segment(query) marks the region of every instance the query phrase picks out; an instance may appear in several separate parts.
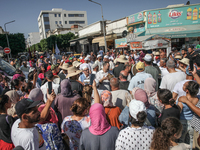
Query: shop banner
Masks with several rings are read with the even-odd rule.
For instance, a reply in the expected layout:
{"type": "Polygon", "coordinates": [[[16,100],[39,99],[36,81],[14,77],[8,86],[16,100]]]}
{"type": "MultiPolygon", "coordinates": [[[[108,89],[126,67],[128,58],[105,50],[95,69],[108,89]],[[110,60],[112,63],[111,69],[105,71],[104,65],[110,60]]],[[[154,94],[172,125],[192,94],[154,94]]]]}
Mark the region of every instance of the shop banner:
{"type": "Polygon", "coordinates": [[[127,16],[127,24],[131,24],[136,22],[143,21],[144,18],[143,13],[144,12],[140,12],[129,16],[128,18],[127,16]]]}
{"type": "Polygon", "coordinates": [[[142,48],[142,42],[130,42],[131,49],[137,49],[142,48]]]}
{"type": "Polygon", "coordinates": [[[115,39],[115,48],[126,48],[127,46],[127,39],[126,38],[122,38],[120,39],[115,39]]]}
{"type": "Polygon", "coordinates": [[[186,7],[179,7],[167,9],[162,9],[158,10],[148,11],[146,12],[147,18],[147,28],[152,28],[167,27],[178,26],[187,25],[200,24],[200,5],[190,5],[186,7]]]}
{"type": "Polygon", "coordinates": [[[140,24],[129,26],[128,30],[130,30],[130,28],[133,28],[133,33],[144,32],[145,30],[145,23],[142,23],[140,24]]]}

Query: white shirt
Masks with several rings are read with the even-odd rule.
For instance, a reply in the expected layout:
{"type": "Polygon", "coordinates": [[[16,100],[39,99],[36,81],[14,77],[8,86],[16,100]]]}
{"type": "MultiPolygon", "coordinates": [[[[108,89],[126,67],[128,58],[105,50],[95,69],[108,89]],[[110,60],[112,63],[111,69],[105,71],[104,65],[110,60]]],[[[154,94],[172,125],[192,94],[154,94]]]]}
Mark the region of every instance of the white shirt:
{"type": "Polygon", "coordinates": [[[113,68],[115,67],[113,62],[111,61],[109,61],[110,69],[111,70],[115,69],[113,68]]]}
{"type": "Polygon", "coordinates": [[[99,70],[102,70],[103,64],[102,60],[100,63],[97,59],[95,62],[95,65],[96,63],[99,67],[99,70]]]}
{"type": "Polygon", "coordinates": [[[167,69],[168,68],[160,67],[159,67],[161,71],[161,78],[164,78],[162,77],[169,73],[167,69]]]}
{"type": "Polygon", "coordinates": [[[120,131],[118,137],[116,141],[116,145],[115,150],[120,150],[124,149],[129,150],[131,149],[136,150],[149,150],[150,148],[151,143],[154,131],[154,128],[150,126],[148,127],[145,126],[137,128],[128,127],[120,131]]]}
{"type": "Polygon", "coordinates": [[[161,81],[160,88],[163,89],[167,89],[171,91],[172,93],[174,88],[174,87],[176,84],[177,83],[186,79],[186,74],[183,72],[173,72],[175,73],[170,73],[164,76],[161,81]]]}
{"type": "Polygon", "coordinates": [[[105,72],[102,71],[104,70],[100,70],[96,75],[97,84],[98,82],[100,86],[99,85],[99,89],[104,90],[109,90],[110,92],[110,81],[109,80],[105,80],[100,84],[99,82],[102,78],[107,76],[109,72],[111,74],[113,74],[109,71],[105,73],[105,72]]]}
{"type": "MultiPolygon", "coordinates": [[[[42,90],[44,97],[45,104],[47,101],[47,92],[48,86],[48,82],[47,82],[43,85],[42,85],[40,89],[42,90]]],[[[57,95],[59,91],[58,92],[60,85],[55,83],[56,82],[52,82],[52,88],[54,91],[56,95],[57,95]]],[[[53,102],[52,105],[54,104],[53,102]]]]}
{"type": "Polygon", "coordinates": [[[14,122],[14,123],[11,130],[11,137],[12,141],[15,146],[21,146],[26,150],[46,150],[46,146],[44,142],[44,140],[42,136],[35,127],[31,128],[19,128],[20,119],[19,119],[14,122]]]}

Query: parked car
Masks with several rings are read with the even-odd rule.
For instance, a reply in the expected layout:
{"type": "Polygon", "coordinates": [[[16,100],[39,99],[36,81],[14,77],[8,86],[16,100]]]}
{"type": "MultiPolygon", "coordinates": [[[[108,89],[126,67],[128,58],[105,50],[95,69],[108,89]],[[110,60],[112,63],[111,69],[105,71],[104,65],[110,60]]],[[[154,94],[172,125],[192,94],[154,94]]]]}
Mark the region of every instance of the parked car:
{"type": "Polygon", "coordinates": [[[16,69],[11,65],[7,62],[5,61],[1,58],[0,59],[0,73],[4,72],[2,73],[7,76],[11,79],[12,79],[12,77],[15,73],[16,69]]]}

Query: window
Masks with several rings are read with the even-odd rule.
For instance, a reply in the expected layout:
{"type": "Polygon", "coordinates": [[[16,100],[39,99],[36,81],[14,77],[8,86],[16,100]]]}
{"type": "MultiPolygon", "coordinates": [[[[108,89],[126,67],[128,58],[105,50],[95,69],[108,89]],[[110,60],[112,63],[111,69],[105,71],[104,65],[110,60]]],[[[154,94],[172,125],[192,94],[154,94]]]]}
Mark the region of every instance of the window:
{"type": "Polygon", "coordinates": [[[55,24],[58,24],[57,20],[56,22],[55,20],[55,24]]]}
{"type": "Polygon", "coordinates": [[[44,22],[45,25],[49,25],[49,22],[45,21],[47,22],[44,22]]]}
{"type": "Polygon", "coordinates": [[[57,17],[57,14],[54,14],[55,17],[57,17]]]}
{"type": "Polygon", "coordinates": [[[66,14],[64,14],[64,17],[66,17],[66,14]]]}
{"type": "Polygon", "coordinates": [[[49,30],[50,29],[45,29],[45,32],[48,32],[49,30]]]}
{"type": "Polygon", "coordinates": [[[43,17],[49,17],[49,14],[43,14],[43,17]]]}
{"type": "Polygon", "coordinates": [[[65,21],[65,24],[67,24],[67,21],[65,21]]]}
{"type": "Polygon", "coordinates": [[[85,24],[85,21],[69,21],[69,24],[85,24]]]}
{"type": "Polygon", "coordinates": [[[61,14],[58,14],[58,17],[61,17],[61,14]]]}
{"type": "Polygon", "coordinates": [[[68,14],[68,17],[84,17],[84,14],[68,14]]]}
{"type": "Polygon", "coordinates": [[[59,24],[62,24],[62,21],[59,21],[59,24]]]}

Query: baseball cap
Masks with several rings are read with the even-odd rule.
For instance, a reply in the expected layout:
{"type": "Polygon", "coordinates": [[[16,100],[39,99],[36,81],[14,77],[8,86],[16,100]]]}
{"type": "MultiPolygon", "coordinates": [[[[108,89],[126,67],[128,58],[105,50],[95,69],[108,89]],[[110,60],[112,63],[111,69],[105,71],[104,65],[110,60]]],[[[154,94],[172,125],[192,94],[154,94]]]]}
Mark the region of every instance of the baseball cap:
{"type": "Polygon", "coordinates": [[[148,62],[151,62],[152,60],[152,56],[148,54],[147,53],[143,59],[148,62]]]}
{"type": "Polygon", "coordinates": [[[44,56],[40,56],[41,59],[45,57],[44,56]]]}
{"type": "Polygon", "coordinates": [[[145,68],[145,66],[143,62],[139,61],[136,65],[136,70],[144,70],[145,68]]]}
{"type": "Polygon", "coordinates": [[[129,112],[132,117],[137,120],[137,115],[138,113],[143,111],[146,112],[146,108],[143,102],[141,101],[139,101],[134,99],[130,101],[132,102],[129,103],[129,112]]]}
{"type": "Polygon", "coordinates": [[[23,113],[27,112],[25,111],[31,108],[33,108],[38,105],[41,101],[34,101],[28,98],[25,98],[21,100],[17,102],[17,103],[15,107],[16,112],[19,118],[23,113]]]}
{"type": "Polygon", "coordinates": [[[90,60],[89,57],[84,57],[86,58],[83,60],[88,61],[90,60]]]}
{"type": "Polygon", "coordinates": [[[69,60],[72,60],[74,58],[70,57],[69,60]]]}

